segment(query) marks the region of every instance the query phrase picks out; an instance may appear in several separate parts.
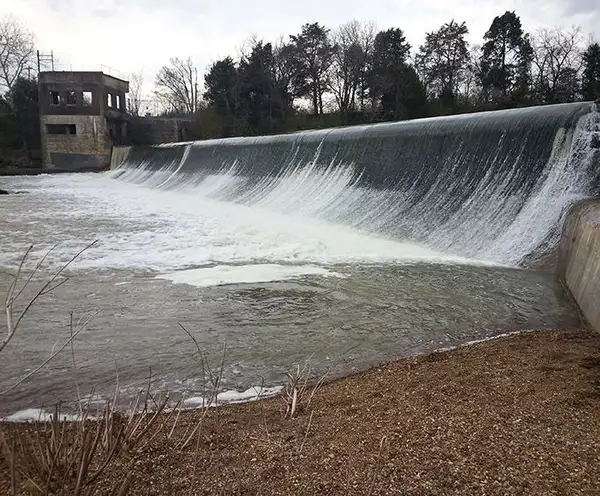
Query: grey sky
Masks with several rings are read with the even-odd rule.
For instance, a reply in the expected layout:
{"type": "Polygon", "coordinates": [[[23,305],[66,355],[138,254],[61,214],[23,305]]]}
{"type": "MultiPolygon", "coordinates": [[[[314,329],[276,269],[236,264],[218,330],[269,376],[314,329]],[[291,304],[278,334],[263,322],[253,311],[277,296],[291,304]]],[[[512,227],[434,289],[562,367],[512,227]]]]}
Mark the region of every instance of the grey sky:
{"type": "Polygon", "coordinates": [[[528,32],[543,27],[580,25],[587,32],[600,39],[600,3],[596,0],[442,0],[201,0],[30,0],[14,0],[0,3],[0,15],[12,14],[34,31],[40,50],[47,51],[54,50],[61,69],[97,68],[101,64],[117,69],[126,77],[128,72],[142,69],[149,87],[157,70],[173,56],[192,57],[201,71],[218,58],[238,53],[244,41],[253,35],[271,42],[280,36],[298,32],[304,23],[317,21],[332,28],[353,19],[375,21],[380,29],[399,27],[404,30],[410,43],[415,47],[422,43],[425,32],[434,30],[449,20],[465,21],[471,31],[469,40],[478,44],[494,17],[508,10],[516,10],[528,32]]]}

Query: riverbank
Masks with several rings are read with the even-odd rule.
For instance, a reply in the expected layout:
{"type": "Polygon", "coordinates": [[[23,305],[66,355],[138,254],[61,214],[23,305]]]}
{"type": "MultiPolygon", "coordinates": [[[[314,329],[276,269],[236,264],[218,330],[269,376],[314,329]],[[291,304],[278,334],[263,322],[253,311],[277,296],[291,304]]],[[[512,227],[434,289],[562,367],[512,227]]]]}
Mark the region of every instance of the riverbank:
{"type": "MultiPolygon", "coordinates": [[[[320,389],[307,410],[292,419],[283,419],[285,406],[280,398],[209,410],[201,424],[201,435],[184,450],[172,449],[166,435],[157,437],[132,466],[123,458],[99,481],[101,490],[124,478],[130,469],[133,474],[130,494],[529,494],[598,494],[600,487],[600,335],[586,331],[528,333],[475,344],[471,346],[390,363],[367,372],[328,383],[320,389]]],[[[175,430],[182,431],[197,423],[203,412],[187,412],[180,417],[175,430]]],[[[0,492],[8,490],[7,467],[3,466],[0,478],[0,492]]],[[[9,429],[26,429],[22,424],[9,429]]]]}

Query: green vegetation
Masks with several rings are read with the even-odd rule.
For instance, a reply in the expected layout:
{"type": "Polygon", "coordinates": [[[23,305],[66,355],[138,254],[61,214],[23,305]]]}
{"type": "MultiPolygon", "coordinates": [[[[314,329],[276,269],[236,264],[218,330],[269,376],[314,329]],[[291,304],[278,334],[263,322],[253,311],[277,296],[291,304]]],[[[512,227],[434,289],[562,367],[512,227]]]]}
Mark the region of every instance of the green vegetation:
{"type": "Polygon", "coordinates": [[[37,81],[19,77],[9,92],[4,97],[0,96],[0,167],[8,165],[25,165],[38,157],[40,146],[39,112],[38,105],[38,88],[37,81]]]}
{"type": "Polygon", "coordinates": [[[0,19],[0,167],[8,165],[26,165],[39,154],[40,142],[38,99],[38,91],[35,74],[31,72],[34,52],[34,35],[10,16],[4,19],[0,19]]]}

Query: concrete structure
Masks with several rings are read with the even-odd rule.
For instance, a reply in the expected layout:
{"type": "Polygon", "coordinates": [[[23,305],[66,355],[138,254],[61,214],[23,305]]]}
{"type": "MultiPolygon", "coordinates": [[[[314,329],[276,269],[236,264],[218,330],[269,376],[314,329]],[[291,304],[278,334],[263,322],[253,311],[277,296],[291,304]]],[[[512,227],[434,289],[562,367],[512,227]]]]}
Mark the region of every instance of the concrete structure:
{"type": "Polygon", "coordinates": [[[191,119],[159,117],[131,117],[129,122],[128,135],[130,144],[135,145],[152,145],[175,142],[187,141],[191,141],[191,119]]]}
{"type": "Polygon", "coordinates": [[[113,170],[119,168],[126,160],[130,150],[131,150],[131,146],[117,146],[112,149],[110,165],[110,169],[113,170]]]}
{"type": "Polygon", "coordinates": [[[129,90],[129,82],[98,72],[40,72],[39,77],[39,92],[42,151],[42,162],[44,167],[67,169],[101,169],[109,167],[112,147],[124,143],[127,135],[126,96],[129,90]]]}
{"type": "Polygon", "coordinates": [[[559,274],[576,301],[586,319],[596,331],[600,333],[600,199],[589,199],[576,204],[569,213],[564,228],[559,250],[559,274]]]}

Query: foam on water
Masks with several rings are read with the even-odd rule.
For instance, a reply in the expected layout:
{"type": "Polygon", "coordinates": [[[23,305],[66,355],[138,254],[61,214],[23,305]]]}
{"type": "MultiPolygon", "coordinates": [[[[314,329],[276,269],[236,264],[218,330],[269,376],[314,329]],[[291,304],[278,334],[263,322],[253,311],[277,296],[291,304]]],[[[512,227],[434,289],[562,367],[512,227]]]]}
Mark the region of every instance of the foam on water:
{"type": "MultiPolygon", "coordinates": [[[[9,422],[48,422],[52,420],[54,416],[54,413],[38,408],[30,408],[16,412],[2,419],[2,421],[9,422]]],[[[61,420],[72,421],[80,420],[80,416],[76,414],[61,413],[60,418],[61,420]]]]}
{"type": "MultiPolygon", "coordinates": [[[[256,401],[274,396],[282,392],[283,386],[253,386],[244,391],[228,390],[217,394],[213,399],[205,398],[201,396],[195,396],[185,399],[182,403],[182,407],[187,410],[191,410],[201,408],[211,408],[231,404],[237,404],[256,401]]],[[[1,421],[14,423],[33,422],[49,422],[53,420],[55,413],[51,411],[40,408],[28,408],[16,412],[1,419],[1,421]]],[[[82,419],[81,414],[75,414],[60,412],[60,421],[76,422],[82,419]]],[[[86,420],[95,420],[97,417],[90,415],[85,415],[86,420]]]]}
{"type": "Polygon", "coordinates": [[[184,407],[193,409],[195,408],[214,407],[229,404],[234,404],[255,401],[276,395],[284,391],[282,386],[265,387],[259,386],[254,386],[242,392],[233,390],[223,392],[218,394],[215,400],[212,401],[201,396],[188,398],[183,402],[184,407]]]}
{"type": "Polygon", "coordinates": [[[0,257],[0,266],[15,266],[27,245],[32,242],[32,233],[41,230],[32,258],[32,263],[57,242],[60,246],[48,256],[46,266],[55,267],[67,260],[88,241],[99,239],[98,244],[82,254],[73,267],[79,269],[131,269],[150,270],[164,274],[169,279],[202,285],[241,282],[279,280],[304,274],[331,275],[323,266],[341,263],[359,262],[376,263],[421,261],[465,263],[467,258],[446,255],[418,244],[388,239],[380,235],[369,235],[346,226],[295,213],[278,212],[262,206],[250,206],[216,200],[201,192],[203,187],[212,192],[231,182],[228,176],[207,178],[205,186],[175,190],[154,189],[114,180],[109,176],[83,174],[50,176],[35,179],[21,178],[18,184],[29,189],[29,194],[24,196],[30,205],[37,203],[40,207],[25,212],[18,207],[7,212],[7,220],[11,225],[11,236],[6,238],[0,257]]]}
{"type": "Polygon", "coordinates": [[[178,284],[186,284],[198,287],[220,286],[234,284],[257,283],[280,281],[291,279],[306,275],[329,277],[343,277],[343,275],[323,268],[308,265],[300,266],[288,266],[272,264],[259,264],[255,265],[223,266],[185,270],[162,274],[156,277],[178,284]]]}

